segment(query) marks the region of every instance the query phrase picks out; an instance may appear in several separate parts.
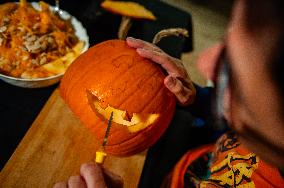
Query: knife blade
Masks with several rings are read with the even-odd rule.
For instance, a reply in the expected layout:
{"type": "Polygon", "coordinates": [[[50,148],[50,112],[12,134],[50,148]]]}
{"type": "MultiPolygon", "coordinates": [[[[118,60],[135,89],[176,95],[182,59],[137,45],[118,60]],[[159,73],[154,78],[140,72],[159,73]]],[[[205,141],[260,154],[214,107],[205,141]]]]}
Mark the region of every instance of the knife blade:
{"type": "Polygon", "coordinates": [[[103,141],[102,146],[104,147],[106,145],[108,136],[109,136],[110,129],[113,118],[113,112],[111,112],[110,118],[109,118],[107,127],[103,141]]]}
{"type": "Polygon", "coordinates": [[[105,135],[103,139],[102,145],[100,150],[96,152],[96,155],[95,162],[101,164],[103,163],[105,158],[107,155],[105,151],[105,148],[109,134],[111,125],[113,118],[113,112],[111,112],[110,118],[109,118],[106,130],[105,135]]]}

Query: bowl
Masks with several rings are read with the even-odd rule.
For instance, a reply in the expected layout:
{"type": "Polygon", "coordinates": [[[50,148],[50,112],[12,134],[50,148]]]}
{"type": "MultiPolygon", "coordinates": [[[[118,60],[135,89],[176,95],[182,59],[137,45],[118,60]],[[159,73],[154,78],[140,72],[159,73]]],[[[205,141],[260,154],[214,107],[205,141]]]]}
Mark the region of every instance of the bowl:
{"type": "MultiPolygon", "coordinates": [[[[55,84],[60,81],[61,78],[63,77],[64,73],[42,78],[34,78],[30,79],[24,78],[19,78],[5,75],[0,73],[0,79],[7,83],[8,83],[15,86],[26,88],[40,88],[49,86],[55,84]]],[[[62,19],[69,20],[70,18],[71,23],[73,26],[75,30],[75,34],[79,39],[80,40],[84,42],[84,47],[81,53],[85,52],[89,47],[89,38],[86,30],[83,26],[81,22],[77,20],[74,16],[70,15],[67,11],[60,9],[60,14],[59,14],[62,19]]],[[[32,6],[36,9],[39,9],[39,3],[35,2],[31,2],[32,6]]],[[[50,6],[51,11],[52,10],[56,9],[55,8],[54,6],[50,6]]]]}
{"type": "Polygon", "coordinates": [[[63,74],[57,75],[52,76],[44,78],[39,78],[29,79],[19,78],[8,76],[1,74],[0,75],[0,79],[7,83],[8,83],[15,86],[26,88],[40,88],[49,86],[55,84],[60,81],[60,80],[63,76],[63,74]]]}

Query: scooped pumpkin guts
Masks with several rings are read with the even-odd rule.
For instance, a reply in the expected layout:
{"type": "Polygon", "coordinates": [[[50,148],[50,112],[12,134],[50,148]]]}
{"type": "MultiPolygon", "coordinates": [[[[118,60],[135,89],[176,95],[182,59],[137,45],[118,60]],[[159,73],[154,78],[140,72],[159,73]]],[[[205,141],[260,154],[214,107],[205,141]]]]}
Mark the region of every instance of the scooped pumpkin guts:
{"type": "Polygon", "coordinates": [[[135,50],[126,45],[126,42],[121,40],[109,40],[92,47],[73,62],[65,74],[61,82],[60,89],[61,95],[74,113],[81,121],[96,137],[101,142],[103,138],[107,124],[107,120],[112,110],[114,112],[112,127],[109,134],[108,143],[105,149],[107,153],[120,156],[131,155],[144,150],[152,145],[157,141],[167,128],[172,118],[175,107],[175,97],[164,85],[164,81],[165,75],[158,65],[150,61],[139,56],[135,50]]]}

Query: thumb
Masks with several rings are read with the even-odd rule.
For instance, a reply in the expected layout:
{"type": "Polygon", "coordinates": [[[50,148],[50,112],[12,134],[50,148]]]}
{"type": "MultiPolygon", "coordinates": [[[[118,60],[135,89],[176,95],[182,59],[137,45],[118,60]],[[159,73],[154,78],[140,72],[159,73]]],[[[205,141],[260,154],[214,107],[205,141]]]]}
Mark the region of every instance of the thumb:
{"type": "Polygon", "coordinates": [[[106,187],[103,175],[101,166],[97,165],[99,164],[91,163],[85,163],[81,165],[80,172],[81,176],[82,176],[86,183],[88,188],[104,188],[106,187]]]}

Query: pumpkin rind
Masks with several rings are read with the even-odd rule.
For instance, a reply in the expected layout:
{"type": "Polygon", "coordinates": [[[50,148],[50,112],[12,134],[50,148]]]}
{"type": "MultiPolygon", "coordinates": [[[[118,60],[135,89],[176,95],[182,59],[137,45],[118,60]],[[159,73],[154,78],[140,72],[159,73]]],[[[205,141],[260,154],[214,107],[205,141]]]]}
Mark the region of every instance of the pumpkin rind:
{"type": "Polygon", "coordinates": [[[126,111],[131,114],[135,113],[140,114],[160,114],[154,123],[137,132],[130,132],[127,127],[113,122],[110,131],[106,148],[106,152],[110,154],[121,156],[131,155],[144,150],[156,142],[167,128],[172,118],[175,107],[175,97],[164,85],[163,81],[165,77],[160,67],[156,64],[139,56],[134,49],[127,46],[124,40],[109,40],[92,47],[73,62],[66,72],[61,82],[60,91],[62,97],[73,112],[82,122],[96,137],[101,142],[104,136],[107,124],[105,120],[97,116],[90,105],[87,94],[91,94],[98,98],[100,102],[100,106],[110,106],[119,110],[126,111]]]}
{"type": "Polygon", "coordinates": [[[111,1],[107,0],[101,3],[101,7],[102,7],[107,10],[116,14],[121,14],[119,15],[127,16],[133,18],[143,19],[156,20],[156,18],[150,10],[148,10],[143,6],[138,3],[134,2],[118,1],[111,1]]]}

